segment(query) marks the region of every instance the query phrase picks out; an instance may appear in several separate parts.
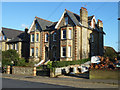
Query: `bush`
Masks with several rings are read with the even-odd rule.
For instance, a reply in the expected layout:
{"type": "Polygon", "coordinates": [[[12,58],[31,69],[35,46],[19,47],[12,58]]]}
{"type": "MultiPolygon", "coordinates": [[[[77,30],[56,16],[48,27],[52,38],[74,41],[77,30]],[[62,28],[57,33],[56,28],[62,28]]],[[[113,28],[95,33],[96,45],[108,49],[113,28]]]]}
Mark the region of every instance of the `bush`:
{"type": "Polygon", "coordinates": [[[27,61],[23,58],[19,58],[18,62],[17,60],[17,65],[15,66],[26,66],[26,62],[24,61],[27,61]]]}
{"type": "Polygon", "coordinates": [[[13,63],[12,63],[13,61],[16,66],[18,59],[19,61],[19,54],[15,51],[17,50],[15,50],[9,49],[11,50],[3,51],[2,52],[2,63],[3,67],[5,65],[13,65],[13,63]]]}
{"type": "Polygon", "coordinates": [[[63,67],[71,65],[79,65],[84,63],[88,61],[90,61],[90,59],[83,59],[79,60],[69,61],[56,61],[52,62],[52,67],[63,67]]]}
{"type": "Polygon", "coordinates": [[[109,60],[113,60],[116,56],[117,58],[117,55],[114,50],[110,47],[107,47],[105,50],[104,57],[109,57],[111,59],[109,60]]]}

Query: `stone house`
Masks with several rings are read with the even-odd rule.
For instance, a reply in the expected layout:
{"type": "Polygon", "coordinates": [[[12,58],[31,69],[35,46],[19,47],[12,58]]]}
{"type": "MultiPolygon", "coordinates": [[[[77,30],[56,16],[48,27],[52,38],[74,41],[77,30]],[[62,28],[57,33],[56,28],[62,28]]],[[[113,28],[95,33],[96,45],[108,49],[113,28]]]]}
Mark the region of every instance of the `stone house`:
{"type": "Polygon", "coordinates": [[[54,22],[43,19],[36,16],[34,19],[32,24],[28,31],[28,32],[30,35],[30,55],[29,59],[30,61],[32,60],[36,61],[45,60],[45,61],[49,59],[52,60],[67,61],[78,60],[91,57],[91,56],[96,55],[103,55],[103,49],[104,51],[103,44],[103,37],[105,33],[104,34],[103,28],[103,24],[101,20],[100,19],[96,20],[94,15],[92,16],[88,16],[88,12],[86,8],[82,7],[81,7],[80,11],[80,15],[78,15],[66,9],[65,10],[62,15],[60,19],[56,22],[54,22]]]}
{"type": "Polygon", "coordinates": [[[27,34],[28,29],[26,27],[25,32],[23,31],[13,29],[7,28],[2,27],[2,30],[0,32],[0,46],[2,51],[8,50],[11,49],[17,50],[17,51],[19,55],[19,57],[24,57],[26,59],[30,58],[29,57],[29,44],[30,46],[29,41],[29,37],[30,39],[28,32],[27,34]]]}

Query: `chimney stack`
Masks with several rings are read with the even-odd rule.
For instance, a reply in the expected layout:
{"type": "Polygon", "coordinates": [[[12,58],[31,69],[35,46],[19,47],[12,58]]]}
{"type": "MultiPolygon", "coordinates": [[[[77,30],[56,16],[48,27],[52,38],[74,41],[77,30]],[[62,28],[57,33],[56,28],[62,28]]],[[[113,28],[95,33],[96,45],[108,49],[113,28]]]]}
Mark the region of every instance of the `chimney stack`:
{"type": "Polygon", "coordinates": [[[80,21],[83,26],[88,27],[88,12],[86,8],[82,7],[81,6],[80,13],[80,21]]]}
{"type": "Polygon", "coordinates": [[[26,26],[25,31],[26,34],[28,32],[28,28],[26,26]]]}
{"type": "Polygon", "coordinates": [[[97,26],[102,32],[103,28],[103,23],[99,18],[97,22],[97,26]]]}

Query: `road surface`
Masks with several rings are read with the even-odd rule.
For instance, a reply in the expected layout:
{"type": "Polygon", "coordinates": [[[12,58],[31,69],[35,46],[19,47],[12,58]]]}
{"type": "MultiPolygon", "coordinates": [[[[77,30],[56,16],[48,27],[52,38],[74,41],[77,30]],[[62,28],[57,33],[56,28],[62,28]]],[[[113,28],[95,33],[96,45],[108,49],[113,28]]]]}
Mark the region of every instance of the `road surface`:
{"type": "Polygon", "coordinates": [[[71,88],[73,87],[59,85],[49,84],[37,82],[26,81],[22,80],[17,80],[4,78],[2,80],[2,88],[71,88]]]}

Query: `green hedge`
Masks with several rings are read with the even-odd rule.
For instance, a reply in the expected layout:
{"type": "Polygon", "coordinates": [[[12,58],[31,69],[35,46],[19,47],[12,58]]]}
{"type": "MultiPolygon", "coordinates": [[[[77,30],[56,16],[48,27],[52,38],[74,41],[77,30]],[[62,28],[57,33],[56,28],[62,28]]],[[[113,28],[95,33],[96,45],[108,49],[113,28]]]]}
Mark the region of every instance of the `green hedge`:
{"type": "Polygon", "coordinates": [[[71,65],[77,65],[82,64],[88,61],[90,61],[90,57],[89,59],[84,59],[71,61],[56,61],[52,62],[52,67],[63,67],[71,65]]]}

